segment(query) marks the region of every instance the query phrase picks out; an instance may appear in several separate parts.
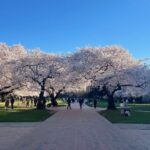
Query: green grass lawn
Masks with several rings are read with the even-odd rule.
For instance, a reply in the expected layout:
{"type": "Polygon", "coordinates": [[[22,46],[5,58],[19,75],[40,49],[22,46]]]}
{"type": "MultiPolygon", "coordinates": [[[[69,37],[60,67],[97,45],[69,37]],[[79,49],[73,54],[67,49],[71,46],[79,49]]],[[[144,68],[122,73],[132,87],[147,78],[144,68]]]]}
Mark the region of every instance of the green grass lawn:
{"type": "MultiPolygon", "coordinates": [[[[22,103],[21,101],[15,101],[14,106],[14,108],[26,108],[26,103],[22,103]]],[[[67,102],[65,101],[60,100],[62,99],[57,99],[58,105],[58,107],[65,106],[67,105],[67,102]]],[[[5,107],[5,103],[4,102],[0,102],[0,109],[3,109],[5,107]]],[[[52,102],[48,101],[47,101],[46,105],[52,102]]],[[[36,108],[34,105],[34,103],[32,107],[32,108],[36,108]]],[[[10,107],[10,102],[9,105],[10,107]]]]}
{"type": "MultiPolygon", "coordinates": [[[[97,103],[97,107],[106,108],[107,108],[107,101],[103,100],[98,100],[97,103]]],[[[93,107],[93,102],[89,103],[87,103],[88,106],[93,107]]],[[[116,107],[118,107],[120,105],[117,103],[115,103],[116,107]]]]}
{"type": "Polygon", "coordinates": [[[46,120],[46,119],[55,113],[54,111],[43,110],[31,109],[27,109],[23,108],[25,109],[16,109],[12,110],[10,109],[6,111],[7,110],[1,109],[0,110],[0,122],[37,122],[46,120]]]}
{"type": "MultiPolygon", "coordinates": [[[[5,103],[4,102],[0,102],[0,122],[36,122],[43,121],[55,113],[55,111],[41,110],[37,110],[35,106],[30,107],[26,108],[26,103],[22,103],[22,102],[15,101],[14,105],[14,109],[12,110],[9,104],[9,109],[7,110],[4,109],[5,105],[5,103]]],[[[66,106],[66,102],[65,102],[60,99],[58,99],[57,102],[58,102],[58,106],[66,106]]]]}
{"type": "MultiPolygon", "coordinates": [[[[134,103],[132,104],[127,104],[133,109],[131,110],[142,111],[150,111],[150,104],[145,103],[147,104],[143,103],[145,104],[140,104],[134,103]]],[[[107,101],[103,100],[101,100],[97,102],[97,107],[106,108],[107,108],[107,101]]],[[[93,103],[88,103],[88,107],[89,106],[93,107],[93,103]]],[[[119,107],[120,104],[119,103],[115,103],[116,107],[119,107]]]]}
{"type": "MultiPolygon", "coordinates": [[[[120,109],[118,108],[118,110],[114,111],[116,110],[107,110],[99,112],[99,113],[110,121],[110,122],[115,123],[128,123],[145,124],[150,124],[150,104],[139,104],[133,103],[135,104],[128,104],[131,108],[131,116],[127,117],[123,116],[121,116],[120,111],[120,109]]],[[[103,100],[100,100],[99,102],[98,100],[97,107],[106,108],[107,108],[107,101],[103,100]]],[[[118,107],[120,106],[119,105],[119,103],[115,103],[116,107],[118,107]]],[[[93,103],[89,103],[88,105],[92,107],[93,105],[93,103]]]]}
{"type": "Polygon", "coordinates": [[[30,107],[26,108],[26,104],[22,104],[22,102],[16,102],[14,103],[14,107],[13,111],[9,106],[9,109],[7,110],[4,109],[4,104],[5,106],[4,102],[0,102],[0,122],[37,122],[46,120],[46,119],[55,113],[55,112],[51,110],[52,111],[44,110],[37,110],[35,106],[30,107]]]}
{"type": "MultiPolygon", "coordinates": [[[[129,117],[121,116],[120,111],[120,109],[118,108],[118,110],[114,111],[116,110],[103,111],[99,112],[99,113],[110,121],[110,122],[115,123],[129,123],[146,124],[150,124],[150,104],[137,104],[133,103],[135,104],[129,104],[129,105],[131,108],[131,116],[129,117]]],[[[106,108],[107,108],[107,101],[102,100],[98,101],[97,106],[97,107],[106,108]]],[[[118,107],[119,107],[119,105],[119,103],[116,103],[116,107],[118,107]]],[[[91,104],[87,104],[90,106],[93,106],[92,102],[91,104]]]]}
{"type": "MultiPolygon", "coordinates": [[[[21,101],[17,102],[19,101],[15,101],[14,104],[14,109],[21,108],[19,109],[26,108],[26,103],[22,103],[21,101]]],[[[5,102],[0,102],[0,109],[4,109],[5,106],[5,102]]],[[[11,103],[9,103],[9,107],[11,107],[11,103]]],[[[36,108],[33,104],[32,108],[36,108]]]]}
{"type": "Polygon", "coordinates": [[[131,110],[138,111],[150,111],[150,104],[129,104],[129,106],[133,109],[131,110]]]}
{"type": "Polygon", "coordinates": [[[99,112],[99,113],[110,121],[110,122],[115,123],[129,123],[144,124],[150,124],[150,112],[146,112],[138,111],[136,109],[131,111],[131,116],[127,117],[125,116],[121,116],[120,111],[121,110],[107,110],[99,112]]]}
{"type": "Polygon", "coordinates": [[[64,107],[67,106],[67,102],[65,101],[63,101],[60,99],[57,100],[58,106],[59,106],[63,107],[64,105],[64,107]]]}
{"type": "Polygon", "coordinates": [[[132,110],[137,111],[150,111],[150,106],[135,106],[137,107],[132,107],[132,110]]]}

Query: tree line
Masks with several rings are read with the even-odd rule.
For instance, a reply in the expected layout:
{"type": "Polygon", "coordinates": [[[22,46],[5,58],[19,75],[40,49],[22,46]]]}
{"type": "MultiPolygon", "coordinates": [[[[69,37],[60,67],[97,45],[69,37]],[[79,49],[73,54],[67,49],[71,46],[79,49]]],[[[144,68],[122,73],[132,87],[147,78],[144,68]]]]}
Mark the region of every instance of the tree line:
{"type": "Polygon", "coordinates": [[[26,90],[38,95],[37,108],[41,109],[45,108],[45,96],[49,96],[51,98],[51,102],[54,107],[58,104],[56,100],[60,94],[65,93],[72,92],[76,92],[86,91],[87,87],[96,88],[98,93],[102,96],[106,96],[108,101],[108,109],[116,109],[114,101],[114,96],[134,95],[138,95],[140,96],[148,94],[150,92],[149,83],[150,79],[149,74],[150,71],[148,65],[146,65],[141,61],[134,58],[132,56],[127,50],[123,48],[118,46],[94,47],[90,47],[78,49],[75,53],[72,53],[64,55],[60,55],[48,53],[45,53],[39,49],[28,50],[21,45],[15,45],[11,47],[4,43],[0,43],[0,95],[3,99],[3,97],[12,93],[22,93],[26,90]]]}

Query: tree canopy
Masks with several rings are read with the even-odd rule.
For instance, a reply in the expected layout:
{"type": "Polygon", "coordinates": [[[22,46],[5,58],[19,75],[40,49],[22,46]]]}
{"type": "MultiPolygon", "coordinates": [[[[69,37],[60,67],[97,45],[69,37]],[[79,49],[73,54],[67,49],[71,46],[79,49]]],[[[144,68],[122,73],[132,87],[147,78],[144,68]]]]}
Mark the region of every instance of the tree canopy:
{"type": "Polygon", "coordinates": [[[21,45],[15,45],[11,47],[4,43],[0,43],[0,95],[3,96],[13,92],[23,91],[25,89],[31,91],[39,96],[38,105],[39,108],[43,108],[44,98],[45,95],[49,95],[55,106],[55,101],[59,94],[63,92],[80,92],[86,91],[87,87],[92,87],[96,88],[99,93],[108,97],[108,109],[115,109],[114,100],[114,96],[119,95],[119,96],[130,95],[134,96],[138,94],[140,96],[148,94],[150,91],[149,85],[150,79],[149,75],[150,71],[149,67],[139,60],[133,58],[131,54],[125,49],[121,47],[115,45],[103,47],[88,47],[79,49],[74,53],[63,55],[45,53],[38,49],[30,50],[26,49],[21,45]]]}

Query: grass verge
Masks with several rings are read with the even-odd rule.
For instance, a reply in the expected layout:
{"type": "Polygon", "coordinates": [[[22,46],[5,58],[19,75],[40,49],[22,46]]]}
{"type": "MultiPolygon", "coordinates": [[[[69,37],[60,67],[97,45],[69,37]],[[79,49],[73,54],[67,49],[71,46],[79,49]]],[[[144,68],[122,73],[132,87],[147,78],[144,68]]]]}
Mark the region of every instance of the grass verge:
{"type": "Polygon", "coordinates": [[[140,112],[132,110],[131,112],[131,116],[130,117],[122,116],[121,117],[120,110],[104,110],[106,111],[102,111],[98,113],[100,114],[110,121],[110,122],[115,123],[127,123],[142,124],[150,124],[150,112],[143,112],[145,111],[141,112],[143,111],[140,112]]]}
{"type": "Polygon", "coordinates": [[[46,119],[55,113],[55,111],[42,110],[32,109],[16,109],[12,110],[0,110],[0,122],[38,122],[46,120],[46,119]]]}

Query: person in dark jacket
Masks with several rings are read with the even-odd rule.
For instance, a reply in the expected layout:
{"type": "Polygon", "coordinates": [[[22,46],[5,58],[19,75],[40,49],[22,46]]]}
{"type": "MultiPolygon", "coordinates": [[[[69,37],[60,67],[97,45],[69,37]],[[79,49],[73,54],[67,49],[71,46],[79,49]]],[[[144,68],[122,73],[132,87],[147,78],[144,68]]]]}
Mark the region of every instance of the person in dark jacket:
{"type": "Polygon", "coordinates": [[[15,101],[13,96],[11,94],[10,97],[11,108],[14,109],[14,101],[15,101]]]}
{"type": "Polygon", "coordinates": [[[71,109],[71,99],[69,97],[67,100],[67,109],[71,109]]]}
{"type": "Polygon", "coordinates": [[[94,106],[95,110],[97,106],[97,101],[98,100],[94,99],[94,106]]]}
{"type": "Polygon", "coordinates": [[[81,110],[84,102],[83,98],[80,98],[79,101],[80,108],[81,110]]]}
{"type": "Polygon", "coordinates": [[[5,110],[8,110],[9,106],[9,99],[8,96],[5,102],[5,110]]]}

